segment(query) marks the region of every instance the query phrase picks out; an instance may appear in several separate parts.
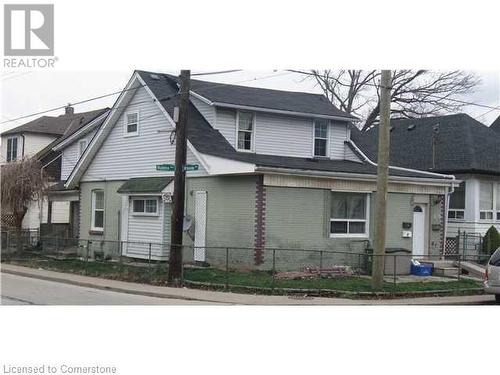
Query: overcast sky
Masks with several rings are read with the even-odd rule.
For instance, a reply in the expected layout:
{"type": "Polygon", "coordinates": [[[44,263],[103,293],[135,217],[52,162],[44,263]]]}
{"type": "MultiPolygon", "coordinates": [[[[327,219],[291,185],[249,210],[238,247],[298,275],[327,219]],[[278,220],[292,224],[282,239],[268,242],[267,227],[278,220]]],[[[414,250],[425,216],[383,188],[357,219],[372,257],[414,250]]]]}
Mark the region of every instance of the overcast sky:
{"type": "MultiPolygon", "coordinates": [[[[131,75],[132,71],[89,72],[40,71],[36,72],[26,72],[6,73],[2,75],[1,102],[2,122],[30,114],[62,106],[71,103],[114,92],[123,89],[131,75]]],[[[304,75],[286,72],[282,70],[270,71],[247,71],[205,76],[196,78],[211,81],[293,91],[320,92],[312,80],[304,79],[304,75]]],[[[472,102],[496,106],[500,106],[500,76],[498,72],[476,72],[481,78],[482,82],[475,93],[462,99],[472,102]]],[[[500,111],[496,110],[491,111],[486,108],[470,106],[463,110],[485,124],[489,125],[500,115],[500,111]]],[[[93,101],[75,107],[76,112],[112,106],[117,96],[93,101]]],[[[32,120],[39,116],[35,116],[21,120],[1,124],[0,131],[4,131],[32,120]]],[[[63,114],[63,109],[45,114],[53,116],[63,114]]],[[[179,72],[173,71],[159,70],[165,72],[176,74],[179,72]]]]}

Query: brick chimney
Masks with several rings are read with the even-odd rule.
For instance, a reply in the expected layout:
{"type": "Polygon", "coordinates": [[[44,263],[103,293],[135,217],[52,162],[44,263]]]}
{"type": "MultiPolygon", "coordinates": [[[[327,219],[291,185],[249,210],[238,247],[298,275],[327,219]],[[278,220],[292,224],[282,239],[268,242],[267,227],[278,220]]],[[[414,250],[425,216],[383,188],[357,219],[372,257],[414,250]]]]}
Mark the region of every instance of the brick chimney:
{"type": "Polygon", "coordinates": [[[69,104],[65,107],[65,115],[73,115],[74,113],[74,109],[71,105],[71,104],[67,103],[69,104]]]}

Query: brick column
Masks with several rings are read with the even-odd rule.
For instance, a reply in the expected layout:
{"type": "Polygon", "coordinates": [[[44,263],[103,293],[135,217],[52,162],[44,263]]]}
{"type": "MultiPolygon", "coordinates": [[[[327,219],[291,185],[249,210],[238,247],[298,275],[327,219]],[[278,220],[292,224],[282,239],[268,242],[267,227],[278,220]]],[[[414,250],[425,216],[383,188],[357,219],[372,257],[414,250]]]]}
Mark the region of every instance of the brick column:
{"type": "Polygon", "coordinates": [[[261,265],[264,261],[264,256],[263,251],[265,247],[265,228],[266,194],[266,189],[263,183],[263,176],[259,176],[256,183],[255,208],[255,227],[254,250],[254,259],[255,265],[261,265]]]}

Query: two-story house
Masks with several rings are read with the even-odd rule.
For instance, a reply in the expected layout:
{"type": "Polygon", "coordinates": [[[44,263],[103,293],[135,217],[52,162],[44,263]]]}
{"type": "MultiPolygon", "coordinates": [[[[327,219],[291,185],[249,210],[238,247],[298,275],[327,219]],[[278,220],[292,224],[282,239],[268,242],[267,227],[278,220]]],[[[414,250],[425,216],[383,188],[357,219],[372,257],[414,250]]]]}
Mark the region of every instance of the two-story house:
{"type": "MultiPolygon", "coordinates": [[[[65,114],[58,116],[43,116],[2,133],[0,150],[1,160],[0,165],[18,160],[27,157],[35,157],[40,161],[41,171],[55,183],[60,180],[61,168],[66,164],[59,151],[53,151],[52,147],[61,139],[65,139],[82,126],[102,114],[103,110],[97,110],[79,113],[74,113],[74,108],[69,105],[65,109],[65,114]]],[[[38,229],[41,223],[51,222],[56,223],[69,223],[69,205],[64,202],[58,202],[52,205],[46,200],[41,201],[33,201],[29,207],[22,224],[24,229],[38,229]]]]}
{"type": "MultiPolygon", "coordinates": [[[[391,120],[391,148],[390,162],[395,165],[454,175],[461,183],[450,196],[447,226],[447,236],[454,237],[458,231],[483,234],[493,225],[500,229],[500,138],[492,127],[488,127],[466,114],[455,114],[443,116],[414,119],[391,120]]],[[[376,128],[365,133],[358,132],[353,135],[354,140],[372,158],[376,161],[377,141],[378,132],[376,128]]]]}
{"type": "MultiPolygon", "coordinates": [[[[378,214],[373,210],[376,191],[376,166],[351,139],[353,117],[337,109],[322,95],[254,88],[192,80],[191,85],[191,101],[189,109],[187,162],[192,167],[187,171],[186,192],[187,215],[192,218],[194,239],[186,235],[186,243],[197,248],[190,256],[196,261],[221,262],[224,257],[223,251],[205,251],[209,247],[237,247],[246,249],[234,253],[232,262],[240,262],[242,266],[259,265],[271,255],[265,248],[330,249],[353,254],[364,251],[373,238],[373,224],[378,214]]],[[[170,196],[173,189],[173,172],[168,165],[175,163],[175,109],[178,98],[178,78],[166,74],[136,71],[66,181],[66,189],[80,189],[80,239],[93,239],[93,246],[100,241],[123,241],[123,254],[130,257],[147,258],[150,245],[153,258],[160,259],[168,255],[171,212],[170,196]]],[[[416,255],[441,254],[443,247],[445,196],[455,184],[452,176],[404,168],[390,167],[387,247],[407,248],[416,255]]],[[[298,252],[291,252],[276,261],[283,267],[290,263],[316,264],[317,260],[298,252]]],[[[349,262],[349,256],[340,256],[324,263],[349,262]]]]}

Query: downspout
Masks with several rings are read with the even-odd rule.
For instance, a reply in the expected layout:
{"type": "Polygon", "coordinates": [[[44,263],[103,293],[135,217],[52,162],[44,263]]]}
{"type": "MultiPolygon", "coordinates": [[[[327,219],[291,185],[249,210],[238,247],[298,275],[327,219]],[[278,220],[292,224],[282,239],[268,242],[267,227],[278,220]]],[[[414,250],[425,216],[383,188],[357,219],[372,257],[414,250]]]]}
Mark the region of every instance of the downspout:
{"type": "MultiPolygon", "coordinates": [[[[445,194],[445,200],[444,225],[443,231],[442,252],[442,259],[445,255],[446,239],[446,234],[448,226],[448,220],[447,222],[449,207],[449,197],[454,191],[456,183],[456,179],[454,175],[441,174],[437,173],[401,167],[389,166],[390,169],[398,170],[402,171],[419,173],[426,174],[431,176],[448,178],[452,181],[445,194]]],[[[351,140],[346,140],[359,154],[365,161],[374,166],[377,166],[377,164],[369,159],[351,140]]]]}

